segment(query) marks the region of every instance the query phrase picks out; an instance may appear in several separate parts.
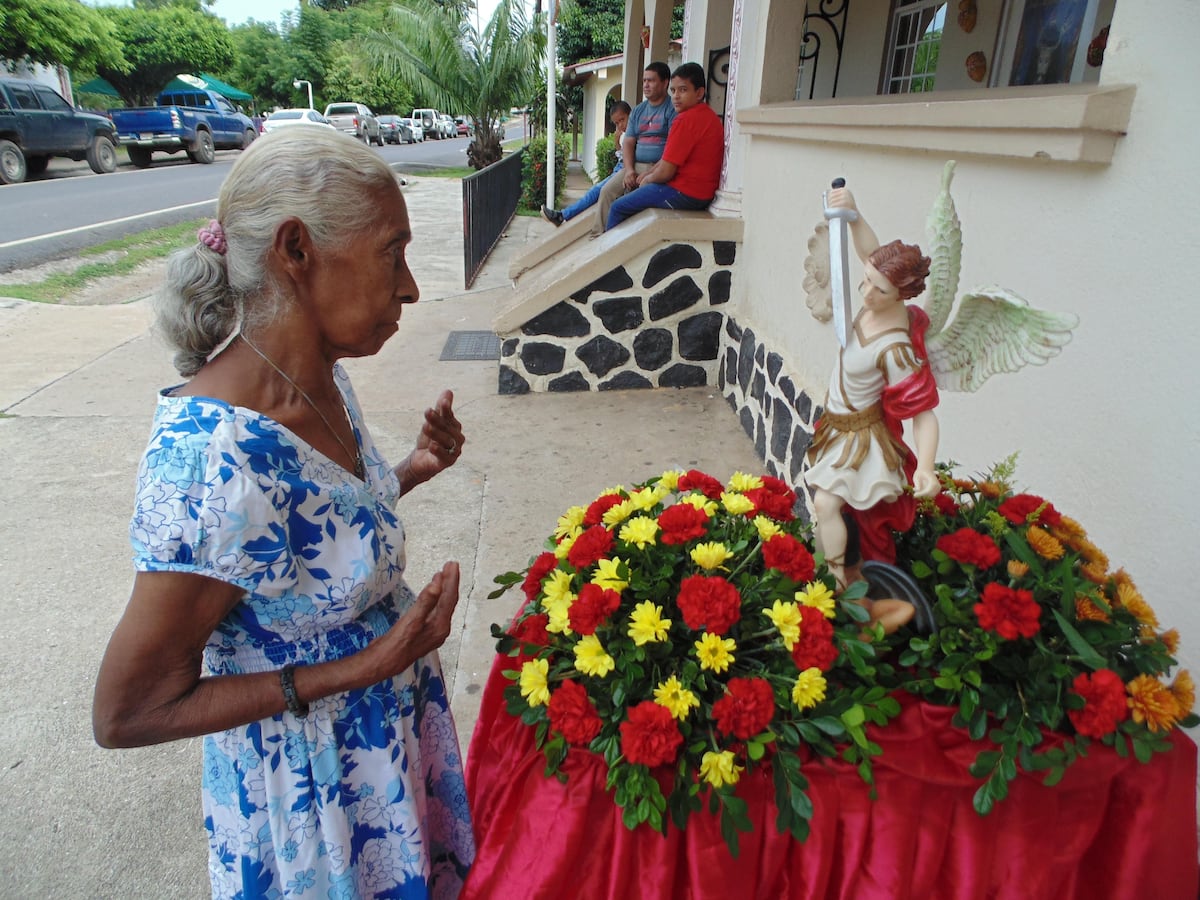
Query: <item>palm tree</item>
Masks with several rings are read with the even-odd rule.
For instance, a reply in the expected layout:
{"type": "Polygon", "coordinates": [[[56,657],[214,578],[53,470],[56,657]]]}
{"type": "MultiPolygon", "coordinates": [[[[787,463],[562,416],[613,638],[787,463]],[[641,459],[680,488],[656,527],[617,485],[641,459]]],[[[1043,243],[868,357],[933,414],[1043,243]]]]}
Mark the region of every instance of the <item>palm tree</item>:
{"type": "Polygon", "coordinates": [[[415,94],[432,98],[439,107],[461,113],[469,111],[475,120],[475,137],[468,149],[468,160],[477,170],[500,159],[502,154],[497,126],[501,114],[527,98],[545,48],[545,37],[539,28],[540,16],[529,21],[522,0],[502,0],[481,34],[455,4],[426,0],[400,0],[390,9],[388,30],[371,32],[363,37],[363,45],[370,60],[386,72],[394,73],[411,86],[415,94]]]}

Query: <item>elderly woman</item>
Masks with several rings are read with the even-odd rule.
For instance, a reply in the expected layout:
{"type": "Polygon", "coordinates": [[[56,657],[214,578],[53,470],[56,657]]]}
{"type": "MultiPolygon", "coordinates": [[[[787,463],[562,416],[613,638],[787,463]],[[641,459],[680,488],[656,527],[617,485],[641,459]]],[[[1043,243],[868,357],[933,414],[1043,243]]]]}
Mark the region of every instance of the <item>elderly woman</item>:
{"type": "Polygon", "coordinates": [[[263,137],[239,158],[222,187],[216,219],[199,232],[197,243],[172,257],[159,308],[159,327],[177,349],[175,363],[187,382],[161,392],[147,450],[140,465],[131,534],[136,572],[131,598],[100,666],[94,705],[95,738],[104,747],[130,747],[203,734],[203,798],[213,896],[455,897],[475,854],[457,739],[435,650],[447,638],[460,584],[457,564],[448,562],[416,597],[404,582],[404,531],[393,510],[398,497],[456,462],[465,441],[447,390],[427,412],[414,451],[393,470],[380,457],[339,358],[375,354],[397,330],[403,308],[419,295],[404,255],[412,235],[406,205],[393,174],[373,151],[327,129],[299,127],[263,137]]]}

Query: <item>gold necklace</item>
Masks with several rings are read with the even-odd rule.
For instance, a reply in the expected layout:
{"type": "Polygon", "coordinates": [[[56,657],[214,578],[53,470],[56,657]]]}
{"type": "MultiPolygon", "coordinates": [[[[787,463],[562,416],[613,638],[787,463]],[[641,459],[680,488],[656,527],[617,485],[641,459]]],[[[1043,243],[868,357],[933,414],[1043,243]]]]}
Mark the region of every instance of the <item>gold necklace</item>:
{"type": "MultiPolygon", "coordinates": [[[[365,481],[365,471],[360,452],[352,451],[342,439],[336,430],[311,397],[285,372],[259,349],[245,334],[241,332],[240,338],[247,346],[276,372],[292,387],[298,392],[322,421],[349,458],[354,459],[354,473],[360,480],[365,481]]],[[[353,435],[353,425],[343,402],[342,410],[353,435]]]]}

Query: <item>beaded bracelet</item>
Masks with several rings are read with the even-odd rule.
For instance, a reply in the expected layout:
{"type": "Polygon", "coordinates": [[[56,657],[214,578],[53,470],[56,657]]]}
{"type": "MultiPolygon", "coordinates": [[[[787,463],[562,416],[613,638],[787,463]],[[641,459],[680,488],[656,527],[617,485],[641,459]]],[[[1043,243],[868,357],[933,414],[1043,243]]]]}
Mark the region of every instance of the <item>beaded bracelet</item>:
{"type": "Polygon", "coordinates": [[[305,717],[309,711],[309,705],[301,702],[295,689],[294,678],[295,666],[290,664],[284,666],[280,671],[280,682],[287,708],[292,714],[298,717],[305,717]]]}

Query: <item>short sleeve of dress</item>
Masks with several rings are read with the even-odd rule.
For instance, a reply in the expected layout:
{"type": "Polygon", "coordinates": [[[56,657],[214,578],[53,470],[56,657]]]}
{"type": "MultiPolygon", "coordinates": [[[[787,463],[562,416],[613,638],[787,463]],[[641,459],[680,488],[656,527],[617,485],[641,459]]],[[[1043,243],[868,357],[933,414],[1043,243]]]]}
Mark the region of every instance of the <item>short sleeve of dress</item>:
{"type": "Polygon", "coordinates": [[[234,413],[229,408],[194,398],[163,398],[151,437],[139,468],[130,535],[135,569],[146,572],[185,572],[208,576],[266,596],[280,594],[295,584],[297,573],[286,521],[274,501],[287,492],[286,473],[254,471],[245,447],[256,438],[239,435],[234,413]]]}

